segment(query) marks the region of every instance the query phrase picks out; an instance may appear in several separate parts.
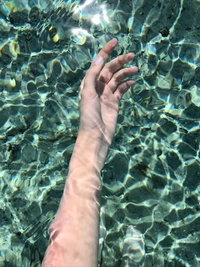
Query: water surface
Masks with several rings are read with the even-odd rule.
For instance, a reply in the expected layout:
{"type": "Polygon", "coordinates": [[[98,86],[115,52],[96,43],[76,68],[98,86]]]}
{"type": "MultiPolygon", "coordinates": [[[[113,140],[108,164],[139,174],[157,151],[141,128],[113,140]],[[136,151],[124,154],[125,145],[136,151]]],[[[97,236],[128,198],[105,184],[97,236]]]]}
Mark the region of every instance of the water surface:
{"type": "Polygon", "coordinates": [[[140,72],[136,78],[137,82],[124,97],[121,105],[117,129],[102,175],[101,246],[99,261],[100,267],[121,267],[123,242],[128,225],[134,225],[144,236],[146,256],[142,266],[149,267],[196,267],[200,266],[200,209],[199,205],[200,197],[200,126],[200,29],[199,24],[200,4],[199,0],[173,0],[97,1],[93,0],[87,1],[17,0],[15,1],[0,1],[0,186],[0,266],[40,266],[48,241],[47,230],[56,212],[61,196],[67,174],[70,157],[77,134],[79,120],[77,92],[80,82],[97,51],[109,40],[114,37],[118,38],[119,44],[112,56],[133,51],[136,55],[134,63],[139,66],[140,72]]]}

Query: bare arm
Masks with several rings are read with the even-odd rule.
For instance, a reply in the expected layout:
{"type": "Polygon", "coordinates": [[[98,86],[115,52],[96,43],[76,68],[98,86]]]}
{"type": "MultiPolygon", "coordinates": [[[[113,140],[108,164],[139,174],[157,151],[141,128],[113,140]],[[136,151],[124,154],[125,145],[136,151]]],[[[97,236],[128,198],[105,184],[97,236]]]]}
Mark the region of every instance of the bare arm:
{"type": "Polygon", "coordinates": [[[98,240],[99,236],[99,195],[101,187],[100,176],[100,171],[104,164],[108,149],[113,137],[115,129],[120,99],[130,86],[134,84],[133,80],[123,82],[124,79],[138,71],[136,67],[120,69],[125,64],[133,59],[133,54],[122,55],[111,61],[104,66],[105,61],[118,43],[115,38],[105,45],[96,57],[86,75],[80,87],[80,126],[78,135],[70,162],[69,171],[60,205],[54,221],[50,227],[50,242],[45,255],[42,266],[45,267],[97,267],[98,240]]]}

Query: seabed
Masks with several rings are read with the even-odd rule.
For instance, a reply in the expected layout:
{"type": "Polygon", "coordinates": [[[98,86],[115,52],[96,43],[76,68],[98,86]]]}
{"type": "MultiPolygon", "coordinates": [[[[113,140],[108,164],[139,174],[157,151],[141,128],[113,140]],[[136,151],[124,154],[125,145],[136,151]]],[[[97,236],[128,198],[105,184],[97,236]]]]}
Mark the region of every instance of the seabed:
{"type": "Polygon", "coordinates": [[[41,266],[41,262],[48,243],[48,228],[57,210],[67,174],[69,161],[77,135],[79,121],[78,108],[78,88],[83,77],[97,51],[109,40],[115,36],[118,40],[118,45],[111,58],[121,53],[134,52],[136,56],[133,63],[138,65],[140,72],[134,78],[138,81],[126,94],[122,100],[116,133],[102,173],[102,190],[99,267],[119,267],[122,263],[122,251],[127,229],[131,224],[142,234],[145,244],[145,258],[141,266],[146,267],[200,267],[200,97],[200,28],[199,24],[200,0],[184,0],[168,1],[160,0],[110,1],[85,1],[17,0],[15,1],[0,1],[0,184],[0,266],[33,267],[41,266]]]}

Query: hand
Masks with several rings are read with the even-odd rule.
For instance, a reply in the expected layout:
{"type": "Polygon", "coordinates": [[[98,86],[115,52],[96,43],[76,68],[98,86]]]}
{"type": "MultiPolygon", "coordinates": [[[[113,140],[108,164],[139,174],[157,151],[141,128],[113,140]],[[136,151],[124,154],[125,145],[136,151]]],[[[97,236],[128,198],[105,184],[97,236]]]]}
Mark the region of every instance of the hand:
{"type": "Polygon", "coordinates": [[[79,131],[86,133],[96,138],[97,137],[102,139],[110,145],[114,134],[117,118],[120,100],[129,87],[134,84],[134,80],[124,80],[138,71],[138,67],[126,67],[122,69],[123,65],[134,59],[134,54],[132,53],[121,55],[104,65],[105,61],[117,45],[117,40],[112,38],[101,50],[95,58],[86,74],[86,75],[81,84],[79,96],[80,98],[80,127],[79,131]]]}

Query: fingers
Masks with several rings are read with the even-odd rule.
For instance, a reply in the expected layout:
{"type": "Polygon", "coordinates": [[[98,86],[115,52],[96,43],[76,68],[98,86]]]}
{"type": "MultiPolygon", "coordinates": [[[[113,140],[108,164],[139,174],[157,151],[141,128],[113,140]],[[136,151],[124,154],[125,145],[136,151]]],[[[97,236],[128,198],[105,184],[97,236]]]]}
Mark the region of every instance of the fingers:
{"type": "Polygon", "coordinates": [[[104,90],[108,90],[115,94],[118,99],[121,99],[122,95],[126,92],[129,87],[134,84],[134,81],[123,81],[128,77],[136,73],[138,69],[135,67],[121,69],[123,66],[134,58],[134,53],[130,53],[123,55],[121,55],[109,62],[104,66],[105,62],[111,53],[117,45],[117,39],[112,39],[102,48],[93,61],[80,87],[79,98],[85,94],[92,98],[97,95],[97,91],[104,90]],[[107,85],[106,87],[104,86],[100,89],[96,87],[97,81],[103,85],[107,85]]]}
{"type": "Polygon", "coordinates": [[[119,56],[113,60],[107,63],[100,73],[99,78],[98,80],[105,83],[108,83],[112,77],[114,73],[120,69],[123,65],[131,61],[134,57],[134,53],[130,53],[123,55],[119,56]]]}
{"type": "Polygon", "coordinates": [[[123,80],[134,74],[138,72],[138,68],[135,66],[130,68],[126,68],[122,70],[121,70],[115,74],[115,79],[112,78],[108,85],[110,89],[113,93],[115,97],[116,97],[119,102],[122,97],[125,92],[126,93],[130,86],[134,85],[135,83],[135,81],[133,80],[123,80]]]}
{"type": "Polygon", "coordinates": [[[103,67],[106,60],[117,45],[117,39],[113,39],[107,43],[100,51],[95,58],[86,74],[85,79],[85,83],[84,81],[85,87],[94,87],[96,80],[96,79],[99,75],[103,67]]]}
{"type": "Polygon", "coordinates": [[[116,97],[119,102],[122,97],[124,93],[126,93],[130,86],[134,85],[135,81],[133,80],[128,80],[126,81],[125,81],[118,86],[116,91],[114,92],[114,96],[116,97]]]}
{"type": "Polygon", "coordinates": [[[115,73],[107,85],[109,86],[110,90],[114,93],[115,91],[118,87],[121,82],[130,76],[136,74],[138,71],[138,69],[135,65],[134,67],[126,68],[123,69],[115,73]]]}
{"type": "MultiPolygon", "coordinates": [[[[106,60],[114,49],[116,47],[117,43],[117,39],[115,38],[111,40],[100,50],[100,51],[94,59],[91,65],[91,66],[98,65],[98,61],[99,57],[103,57],[105,63],[106,60]]],[[[103,64],[102,65],[103,67],[103,64]]]]}

